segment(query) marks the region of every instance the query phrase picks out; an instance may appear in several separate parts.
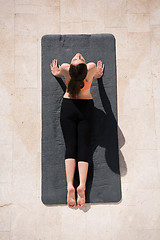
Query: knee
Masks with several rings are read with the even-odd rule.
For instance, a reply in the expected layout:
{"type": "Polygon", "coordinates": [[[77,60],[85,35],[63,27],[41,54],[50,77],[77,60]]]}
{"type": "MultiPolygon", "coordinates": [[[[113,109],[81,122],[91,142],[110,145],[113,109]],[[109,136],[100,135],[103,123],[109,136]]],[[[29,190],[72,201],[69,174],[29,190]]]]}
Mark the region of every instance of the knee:
{"type": "Polygon", "coordinates": [[[89,164],[89,161],[86,159],[80,160],[82,159],[77,159],[77,162],[85,162],[89,164]]]}
{"type": "Polygon", "coordinates": [[[68,146],[70,147],[66,147],[65,155],[65,159],[68,158],[72,158],[76,159],[77,157],[77,147],[76,146],[72,147],[74,146],[68,146]]]}

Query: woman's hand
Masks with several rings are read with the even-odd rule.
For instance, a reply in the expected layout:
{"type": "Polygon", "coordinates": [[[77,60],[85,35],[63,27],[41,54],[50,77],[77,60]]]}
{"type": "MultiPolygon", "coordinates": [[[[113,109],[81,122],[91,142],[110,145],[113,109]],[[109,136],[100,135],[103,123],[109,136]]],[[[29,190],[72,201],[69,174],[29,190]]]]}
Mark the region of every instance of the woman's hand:
{"type": "Polygon", "coordinates": [[[97,70],[100,76],[99,75],[99,79],[103,74],[104,66],[104,63],[102,67],[102,61],[100,59],[97,63],[97,70]]]}
{"type": "Polygon", "coordinates": [[[58,68],[57,63],[57,59],[54,59],[50,65],[52,74],[55,76],[59,74],[60,72],[60,64],[58,68]]]}

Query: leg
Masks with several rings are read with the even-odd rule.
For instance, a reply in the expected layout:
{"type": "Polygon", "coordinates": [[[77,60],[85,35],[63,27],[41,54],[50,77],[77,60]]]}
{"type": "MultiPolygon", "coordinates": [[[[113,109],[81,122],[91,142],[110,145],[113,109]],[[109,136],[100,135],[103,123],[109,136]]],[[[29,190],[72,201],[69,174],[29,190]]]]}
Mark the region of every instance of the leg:
{"type": "Polygon", "coordinates": [[[64,115],[61,115],[61,119],[60,119],[62,131],[65,143],[66,150],[65,151],[65,165],[66,173],[67,187],[72,186],[73,186],[73,182],[75,170],[76,162],[77,143],[77,127],[76,122],[71,119],[65,118],[64,115]]]}
{"type": "MultiPolygon", "coordinates": [[[[68,106],[67,102],[64,102],[63,107],[61,110],[60,119],[61,127],[65,143],[66,148],[65,155],[65,166],[66,170],[67,190],[68,191],[67,198],[67,202],[69,206],[69,207],[74,208],[76,207],[75,193],[75,189],[73,185],[73,182],[75,170],[76,161],[77,141],[77,130],[76,119],[74,119],[74,111],[70,114],[70,113],[68,110],[68,106]],[[73,118],[72,119],[72,115],[71,114],[73,114],[73,118]]],[[[71,107],[69,109],[72,111],[72,104],[71,107]]]]}
{"type": "Polygon", "coordinates": [[[69,206],[69,207],[74,208],[76,207],[75,194],[75,189],[73,185],[74,174],[75,172],[76,160],[73,158],[69,158],[65,159],[66,176],[67,180],[67,202],[69,206]]]}
{"type": "Polygon", "coordinates": [[[67,188],[70,188],[68,187],[73,186],[74,173],[75,173],[76,160],[73,158],[68,158],[66,159],[65,160],[65,166],[66,172],[67,184],[67,188]]]}
{"type": "Polygon", "coordinates": [[[80,184],[77,189],[78,196],[77,203],[79,207],[82,207],[84,205],[85,201],[85,197],[86,181],[88,172],[89,160],[89,150],[93,128],[94,112],[94,103],[90,101],[88,107],[86,104],[86,111],[84,115],[85,117],[85,119],[81,120],[78,124],[78,155],[77,153],[78,167],[80,180],[80,184]]]}
{"type": "Polygon", "coordinates": [[[85,191],[86,186],[86,182],[88,171],[88,167],[89,163],[87,162],[79,161],[78,164],[78,168],[80,181],[80,185],[84,188],[85,191]]]}
{"type": "Polygon", "coordinates": [[[78,187],[77,188],[78,197],[77,200],[78,207],[83,207],[83,206],[85,203],[85,192],[86,186],[85,188],[87,176],[88,170],[88,164],[89,166],[88,162],[79,161],[78,163],[78,167],[80,179],[80,183],[78,187]]]}
{"type": "Polygon", "coordinates": [[[67,128],[64,128],[64,125],[63,127],[63,131],[65,142],[66,149],[65,154],[65,167],[66,171],[67,189],[69,186],[73,186],[74,175],[75,171],[76,161],[77,143],[77,127],[75,122],[68,119],[68,120],[65,121],[67,128]]]}
{"type": "Polygon", "coordinates": [[[66,147],[65,158],[65,167],[66,171],[67,189],[67,202],[69,207],[74,208],[76,207],[75,193],[75,189],[73,185],[74,176],[76,163],[76,153],[77,147],[76,142],[76,124],[70,120],[66,120],[65,122],[65,126],[66,126],[66,122],[68,128],[64,127],[64,125],[61,121],[63,128],[62,126],[65,142],[66,147]]]}
{"type": "Polygon", "coordinates": [[[65,162],[66,175],[67,185],[67,192],[68,190],[67,198],[67,202],[69,206],[69,207],[74,208],[76,207],[75,193],[75,189],[73,185],[74,176],[75,172],[76,162],[75,155],[76,157],[76,143],[75,136],[73,136],[77,133],[74,131],[76,128],[76,127],[74,123],[72,123],[72,131],[70,131],[70,143],[65,137],[66,141],[66,145],[65,162]],[[71,157],[72,156],[74,157],[71,157]]]}
{"type": "Polygon", "coordinates": [[[91,130],[90,124],[87,120],[83,120],[79,122],[78,127],[78,155],[77,159],[78,161],[78,165],[79,175],[80,185],[85,189],[86,182],[88,170],[89,162],[89,146],[90,142],[91,130]]]}
{"type": "Polygon", "coordinates": [[[79,122],[78,127],[78,165],[79,177],[80,183],[78,187],[77,188],[78,197],[77,199],[77,203],[79,207],[83,207],[83,206],[85,202],[85,196],[86,182],[88,171],[89,162],[88,155],[88,151],[90,140],[90,136],[91,130],[89,122],[87,120],[83,120],[79,122]]]}

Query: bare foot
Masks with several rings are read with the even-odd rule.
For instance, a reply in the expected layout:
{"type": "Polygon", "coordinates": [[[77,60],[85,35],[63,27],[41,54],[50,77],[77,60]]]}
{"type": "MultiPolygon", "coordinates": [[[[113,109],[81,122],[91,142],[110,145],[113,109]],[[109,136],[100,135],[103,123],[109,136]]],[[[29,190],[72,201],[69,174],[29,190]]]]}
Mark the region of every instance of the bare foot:
{"type": "Polygon", "coordinates": [[[70,186],[66,189],[68,190],[67,199],[68,206],[71,208],[75,208],[76,207],[75,192],[75,188],[72,186],[70,186]]]}
{"type": "Polygon", "coordinates": [[[77,199],[77,203],[78,207],[81,207],[79,208],[83,207],[84,203],[85,205],[85,188],[83,186],[79,185],[77,188],[77,194],[78,198],[77,199]]]}

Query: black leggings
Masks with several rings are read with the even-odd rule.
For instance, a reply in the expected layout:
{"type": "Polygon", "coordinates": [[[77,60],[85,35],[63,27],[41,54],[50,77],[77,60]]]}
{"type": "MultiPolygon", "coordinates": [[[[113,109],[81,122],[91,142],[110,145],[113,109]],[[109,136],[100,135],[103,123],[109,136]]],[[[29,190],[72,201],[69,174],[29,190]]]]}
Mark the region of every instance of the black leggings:
{"type": "Polygon", "coordinates": [[[91,139],[91,135],[93,130],[94,114],[94,103],[93,99],[79,99],[63,98],[60,113],[60,122],[63,135],[65,143],[66,150],[65,153],[65,159],[69,158],[73,158],[78,160],[76,161],[82,161],[90,163],[89,162],[89,147],[91,139]]]}

